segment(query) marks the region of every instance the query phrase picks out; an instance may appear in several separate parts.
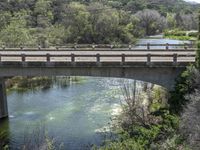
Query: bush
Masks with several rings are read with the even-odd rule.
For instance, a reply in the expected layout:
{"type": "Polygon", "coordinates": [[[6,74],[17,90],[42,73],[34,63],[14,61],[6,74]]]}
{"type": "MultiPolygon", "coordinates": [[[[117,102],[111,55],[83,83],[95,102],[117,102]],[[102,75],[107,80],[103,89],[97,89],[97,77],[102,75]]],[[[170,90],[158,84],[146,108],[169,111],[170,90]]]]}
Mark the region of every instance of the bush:
{"type": "Polygon", "coordinates": [[[171,30],[169,31],[165,31],[164,35],[167,36],[186,36],[186,31],[175,30],[171,30]]]}
{"type": "MultiPolygon", "coordinates": [[[[143,145],[140,144],[140,142],[134,141],[134,140],[130,138],[131,139],[127,139],[121,142],[112,142],[108,144],[107,144],[99,149],[100,150],[144,150],[143,145]]],[[[95,150],[98,148],[92,148],[95,150]]]]}
{"type": "Polygon", "coordinates": [[[200,40],[198,41],[197,42],[197,46],[196,55],[196,59],[195,57],[196,61],[196,66],[199,70],[200,68],[200,40]]]}
{"type": "Polygon", "coordinates": [[[179,116],[171,114],[167,108],[164,108],[165,104],[162,102],[166,100],[166,93],[158,88],[153,88],[149,91],[148,89],[146,92],[150,92],[148,97],[148,101],[152,101],[147,105],[151,105],[150,106],[156,102],[156,104],[160,103],[160,107],[154,109],[152,113],[150,107],[141,104],[143,100],[141,96],[135,96],[136,91],[128,86],[124,87],[125,102],[123,104],[127,107],[123,107],[122,112],[123,112],[119,119],[119,123],[114,130],[114,132],[118,133],[118,139],[115,141],[110,141],[106,143],[103,147],[100,147],[100,149],[105,150],[119,150],[117,149],[124,150],[124,149],[131,150],[138,150],[153,149],[153,147],[162,147],[162,143],[167,142],[163,147],[167,145],[170,141],[174,144],[170,147],[176,147],[178,144],[181,145],[181,143],[175,142],[173,138],[179,126],[179,116]]]}
{"type": "Polygon", "coordinates": [[[200,141],[199,143],[200,135],[200,96],[200,72],[197,70],[195,70],[194,76],[193,78],[194,92],[191,93],[185,96],[185,98],[189,101],[186,108],[185,106],[181,117],[181,126],[180,130],[184,137],[186,137],[187,141],[191,148],[195,150],[199,150],[200,148],[200,141]]]}
{"type": "Polygon", "coordinates": [[[187,104],[188,100],[184,97],[187,93],[191,93],[194,89],[195,88],[193,87],[198,85],[194,84],[194,78],[197,74],[196,75],[196,70],[194,66],[192,65],[188,67],[187,68],[178,78],[176,82],[175,88],[174,91],[170,92],[171,95],[168,102],[169,104],[169,108],[171,112],[171,113],[180,114],[182,111],[184,106],[187,104]]]}
{"type": "Polygon", "coordinates": [[[198,36],[198,32],[189,32],[188,35],[190,37],[197,37],[198,36]]]}

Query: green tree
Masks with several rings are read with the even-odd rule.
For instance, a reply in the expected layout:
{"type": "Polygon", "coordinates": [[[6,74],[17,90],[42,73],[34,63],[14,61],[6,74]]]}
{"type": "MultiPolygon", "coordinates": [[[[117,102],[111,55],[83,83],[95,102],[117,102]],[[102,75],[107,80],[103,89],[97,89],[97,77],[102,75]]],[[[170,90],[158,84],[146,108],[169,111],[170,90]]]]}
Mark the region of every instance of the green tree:
{"type": "Polygon", "coordinates": [[[5,25],[8,25],[11,19],[11,17],[12,17],[10,12],[6,11],[2,12],[0,14],[0,30],[1,30],[7,26],[5,25]]]}
{"type": "Polygon", "coordinates": [[[197,44],[196,57],[196,67],[200,69],[200,10],[198,15],[199,21],[198,37],[197,44]]]}
{"type": "Polygon", "coordinates": [[[34,42],[29,30],[26,25],[26,21],[24,17],[24,12],[19,12],[21,13],[17,13],[14,17],[11,18],[10,24],[5,27],[5,28],[1,30],[0,34],[0,38],[1,42],[7,46],[12,47],[16,47],[22,45],[26,45],[33,44],[34,42]]]}
{"type": "Polygon", "coordinates": [[[49,44],[56,45],[61,45],[65,44],[65,42],[69,36],[70,34],[69,30],[66,29],[63,25],[59,24],[55,25],[50,27],[51,28],[46,29],[47,41],[48,39],[49,44]]]}
{"type": "Polygon", "coordinates": [[[50,25],[53,20],[53,15],[51,6],[52,2],[51,0],[38,0],[35,5],[34,12],[34,13],[36,17],[37,27],[41,27],[44,28],[50,26],[50,25]]]}
{"type": "Polygon", "coordinates": [[[176,27],[175,14],[169,13],[168,12],[167,16],[166,20],[167,18],[167,23],[168,27],[172,29],[176,27]]]}
{"type": "Polygon", "coordinates": [[[67,8],[67,13],[65,14],[65,18],[63,21],[63,25],[67,27],[71,34],[70,33],[70,38],[67,39],[67,42],[73,43],[77,42],[78,43],[85,43],[83,42],[89,43],[89,41],[87,39],[87,35],[91,33],[91,26],[89,22],[89,18],[90,14],[87,10],[85,5],[75,2],[73,2],[69,4],[67,8]]]}

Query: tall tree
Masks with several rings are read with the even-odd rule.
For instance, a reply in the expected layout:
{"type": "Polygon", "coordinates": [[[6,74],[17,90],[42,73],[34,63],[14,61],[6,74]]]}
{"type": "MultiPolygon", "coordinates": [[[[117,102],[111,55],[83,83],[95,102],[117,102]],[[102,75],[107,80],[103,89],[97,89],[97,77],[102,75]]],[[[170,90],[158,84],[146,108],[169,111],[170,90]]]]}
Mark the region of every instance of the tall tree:
{"type": "Polygon", "coordinates": [[[145,30],[146,35],[151,35],[156,33],[157,32],[162,32],[162,31],[166,26],[166,19],[159,14],[160,13],[154,10],[144,9],[146,10],[140,11],[136,14],[136,16],[139,20],[140,22],[140,26],[144,28],[145,30]]]}

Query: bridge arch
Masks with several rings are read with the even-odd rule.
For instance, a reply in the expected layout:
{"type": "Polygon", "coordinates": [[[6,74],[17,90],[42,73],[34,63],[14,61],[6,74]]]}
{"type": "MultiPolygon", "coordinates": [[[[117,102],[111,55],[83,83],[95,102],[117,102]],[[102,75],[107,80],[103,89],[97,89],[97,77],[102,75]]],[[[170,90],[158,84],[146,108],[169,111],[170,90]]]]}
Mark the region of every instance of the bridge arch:
{"type": "Polygon", "coordinates": [[[175,80],[178,76],[185,68],[186,67],[174,67],[170,66],[160,67],[151,67],[147,66],[139,67],[86,67],[78,66],[76,67],[24,67],[16,67],[1,68],[0,73],[0,77],[19,76],[86,76],[101,77],[105,77],[122,78],[133,79],[151,83],[159,85],[164,87],[169,90],[173,89],[175,81],[175,80]]]}

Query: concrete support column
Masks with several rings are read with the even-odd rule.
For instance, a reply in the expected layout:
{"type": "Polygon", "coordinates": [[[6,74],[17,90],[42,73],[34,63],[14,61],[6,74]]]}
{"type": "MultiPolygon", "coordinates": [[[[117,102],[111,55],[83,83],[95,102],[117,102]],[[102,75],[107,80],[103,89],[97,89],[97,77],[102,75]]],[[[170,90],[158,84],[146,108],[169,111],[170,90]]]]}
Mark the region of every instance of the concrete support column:
{"type": "Polygon", "coordinates": [[[8,112],[7,101],[6,92],[5,83],[3,78],[0,78],[0,119],[7,117],[8,117],[8,112]]]}

